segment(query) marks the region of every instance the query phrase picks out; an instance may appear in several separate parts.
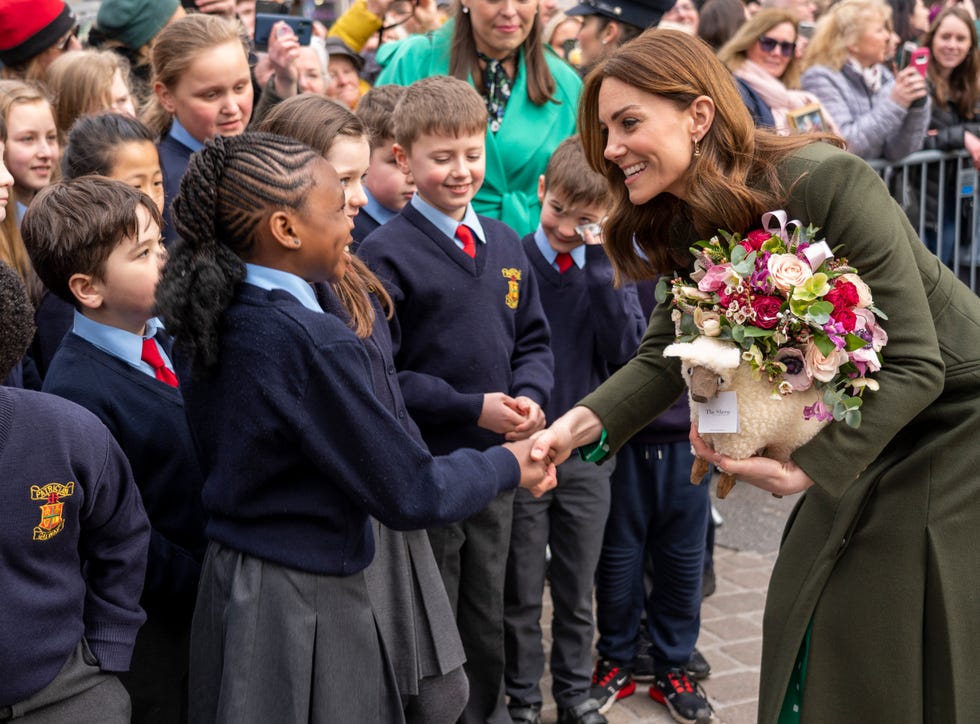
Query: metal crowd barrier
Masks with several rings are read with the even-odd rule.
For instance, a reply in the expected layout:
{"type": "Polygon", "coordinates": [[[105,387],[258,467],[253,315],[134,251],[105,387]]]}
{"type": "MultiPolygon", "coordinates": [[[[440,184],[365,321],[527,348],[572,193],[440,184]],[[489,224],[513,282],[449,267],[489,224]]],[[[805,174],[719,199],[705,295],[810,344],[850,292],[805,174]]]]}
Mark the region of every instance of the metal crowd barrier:
{"type": "Polygon", "coordinates": [[[887,184],[892,194],[905,210],[921,239],[925,240],[928,234],[935,239],[935,251],[974,292],[980,292],[980,234],[977,229],[980,222],[980,186],[969,152],[919,151],[897,161],[873,160],[869,162],[887,184]],[[926,201],[928,192],[927,183],[929,171],[938,171],[938,196],[936,200],[937,217],[934,229],[927,229],[926,201]],[[949,188],[945,180],[951,172],[955,168],[956,188],[949,188]],[[952,223],[944,216],[949,213],[948,204],[952,207],[954,215],[952,223]],[[953,201],[947,197],[952,194],[953,201]]]}

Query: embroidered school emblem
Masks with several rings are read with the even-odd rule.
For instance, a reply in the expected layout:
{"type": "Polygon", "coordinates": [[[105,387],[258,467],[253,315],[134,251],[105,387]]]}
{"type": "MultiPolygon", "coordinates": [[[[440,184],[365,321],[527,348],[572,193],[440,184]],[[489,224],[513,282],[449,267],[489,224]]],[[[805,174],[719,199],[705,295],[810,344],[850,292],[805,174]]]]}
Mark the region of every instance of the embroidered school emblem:
{"type": "Polygon", "coordinates": [[[502,268],[502,276],[508,280],[508,292],[505,298],[506,306],[512,309],[516,309],[519,302],[519,283],[521,279],[521,270],[513,268],[502,268]]]}
{"type": "Polygon", "coordinates": [[[72,495],[74,491],[74,482],[69,482],[65,484],[57,483],[50,483],[44,486],[31,486],[30,492],[32,500],[42,500],[46,502],[40,506],[41,516],[40,523],[33,529],[33,540],[47,540],[58,534],[64,527],[65,522],[62,515],[64,504],[61,499],[72,495]]]}

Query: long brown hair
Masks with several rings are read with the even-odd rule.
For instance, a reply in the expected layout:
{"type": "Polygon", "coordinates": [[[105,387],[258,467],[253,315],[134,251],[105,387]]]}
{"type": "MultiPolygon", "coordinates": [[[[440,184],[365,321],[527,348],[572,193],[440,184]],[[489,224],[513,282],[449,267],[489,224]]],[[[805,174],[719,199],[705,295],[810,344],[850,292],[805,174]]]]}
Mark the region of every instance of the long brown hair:
{"type": "MultiPolygon", "coordinates": [[[[310,94],[302,94],[288,99],[276,105],[260,124],[258,130],[294,139],[312,148],[325,157],[333,143],[340,138],[367,138],[367,130],[359,118],[345,106],[326,97],[310,94]]],[[[383,285],[362,260],[350,253],[347,273],[331,285],[350,317],[349,325],[360,338],[367,338],[372,333],[375,316],[369,295],[373,294],[377,297],[387,317],[391,317],[393,310],[392,300],[383,285]]]]}
{"type": "Polygon", "coordinates": [[[946,7],[936,17],[923,39],[922,46],[932,50],[932,44],[941,22],[948,17],[954,17],[960,20],[968,29],[970,40],[969,50],[963,61],[951,71],[948,81],[940,76],[935,54],[931,54],[928,67],[928,78],[932,86],[932,97],[939,107],[945,107],[947,103],[952,102],[962,118],[971,119],[975,116],[977,103],[980,98],[980,85],[977,80],[980,76],[980,50],[978,50],[978,36],[975,24],[968,13],[959,5],[946,7]]]}
{"type": "Polygon", "coordinates": [[[778,178],[778,162],[797,149],[818,140],[831,140],[834,136],[810,134],[783,137],[764,129],[756,129],[728,71],[703,41],[679,31],[652,28],[615,51],[587,76],[580,103],[578,125],[589,165],[608,179],[614,206],[604,229],[605,245],[619,279],[645,279],[686,265],[686,242],[676,248],[672,237],[684,229],[706,236],[720,228],[743,231],[750,229],[765,211],[776,209],[785,192],[778,178]],[[711,126],[700,142],[700,156],[692,157],[686,202],[664,192],[642,205],[632,204],[619,167],[605,158],[606,134],[599,121],[598,93],[605,78],[614,78],[639,90],[669,100],[684,110],[698,97],[707,96],[714,101],[715,113],[711,126]],[[636,254],[634,244],[649,258],[649,263],[636,254]]]}
{"type": "MultiPolygon", "coordinates": [[[[456,0],[454,16],[454,25],[451,46],[449,74],[466,82],[472,77],[475,86],[483,97],[487,92],[482,81],[482,74],[479,63],[470,14],[462,12],[462,5],[456,0]]],[[[522,46],[526,71],[527,96],[532,103],[540,105],[554,99],[556,83],[547,64],[545,56],[545,44],[539,18],[536,13],[531,29],[522,46]]]]}

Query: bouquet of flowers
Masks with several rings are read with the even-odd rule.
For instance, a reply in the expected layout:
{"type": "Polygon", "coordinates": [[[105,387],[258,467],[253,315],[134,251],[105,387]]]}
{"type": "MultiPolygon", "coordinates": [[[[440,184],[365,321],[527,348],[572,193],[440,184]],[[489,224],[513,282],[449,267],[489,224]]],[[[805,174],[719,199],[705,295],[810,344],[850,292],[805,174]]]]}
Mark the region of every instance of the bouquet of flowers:
{"type": "Polygon", "coordinates": [[[804,408],[805,419],[842,420],[854,428],[860,427],[862,396],[866,389],[878,390],[878,383],[869,376],[880,370],[887,337],[878,320],[888,318],[874,306],[871,290],[845,258],[836,258],[825,240],[817,238],[819,229],[788,220],[784,210],[763,214],[762,227],[743,236],[721,230],[711,239],[698,242],[690,249],[695,258],[694,271],[689,277],[663,278],[657,287],[657,300],[663,304],[669,296],[677,341],[686,342],[705,336],[733,342],[741,348],[743,361],[750,365],[756,379],[765,379],[772,385],[772,396],[778,398],[814,387],[823,394],[813,405],[804,408]]]}

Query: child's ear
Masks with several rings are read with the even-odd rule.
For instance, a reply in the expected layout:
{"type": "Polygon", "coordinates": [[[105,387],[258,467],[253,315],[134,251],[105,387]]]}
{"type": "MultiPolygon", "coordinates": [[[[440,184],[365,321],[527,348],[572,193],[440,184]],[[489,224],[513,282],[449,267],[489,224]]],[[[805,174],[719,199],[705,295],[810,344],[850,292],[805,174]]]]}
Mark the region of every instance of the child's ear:
{"type": "Polygon", "coordinates": [[[392,146],[392,150],[396,163],[398,166],[399,170],[408,175],[412,173],[408,165],[407,154],[404,148],[396,142],[392,146]]]}
{"type": "Polygon", "coordinates": [[[158,81],[154,83],[153,90],[159,102],[168,113],[174,114],[176,109],[176,103],[170,91],[164,83],[158,81]]]}
{"type": "Polygon", "coordinates": [[[537,197],[540,204],[543,204],[546,192],[546,185],[545,176],[543,175],[539,175],[537,189],[537,197]]]}
{"type": "Polygon", "coordinates": [[[295,250],[300,248],[302,244],[302,240],[296,234],[292,216],[286,211],[278,210],[270,214],[267,223],[267,227],[270,236],[273,242],[287,250],[295,250]]]}
{"type": "Polygon", "coordinates": [[[76,273],[69,278],[68,285],[70,290],[79,303],[83,308],[93,310],[101,308],[104,302],[102,284],[92,275],[88,274],[76,273]]]}

